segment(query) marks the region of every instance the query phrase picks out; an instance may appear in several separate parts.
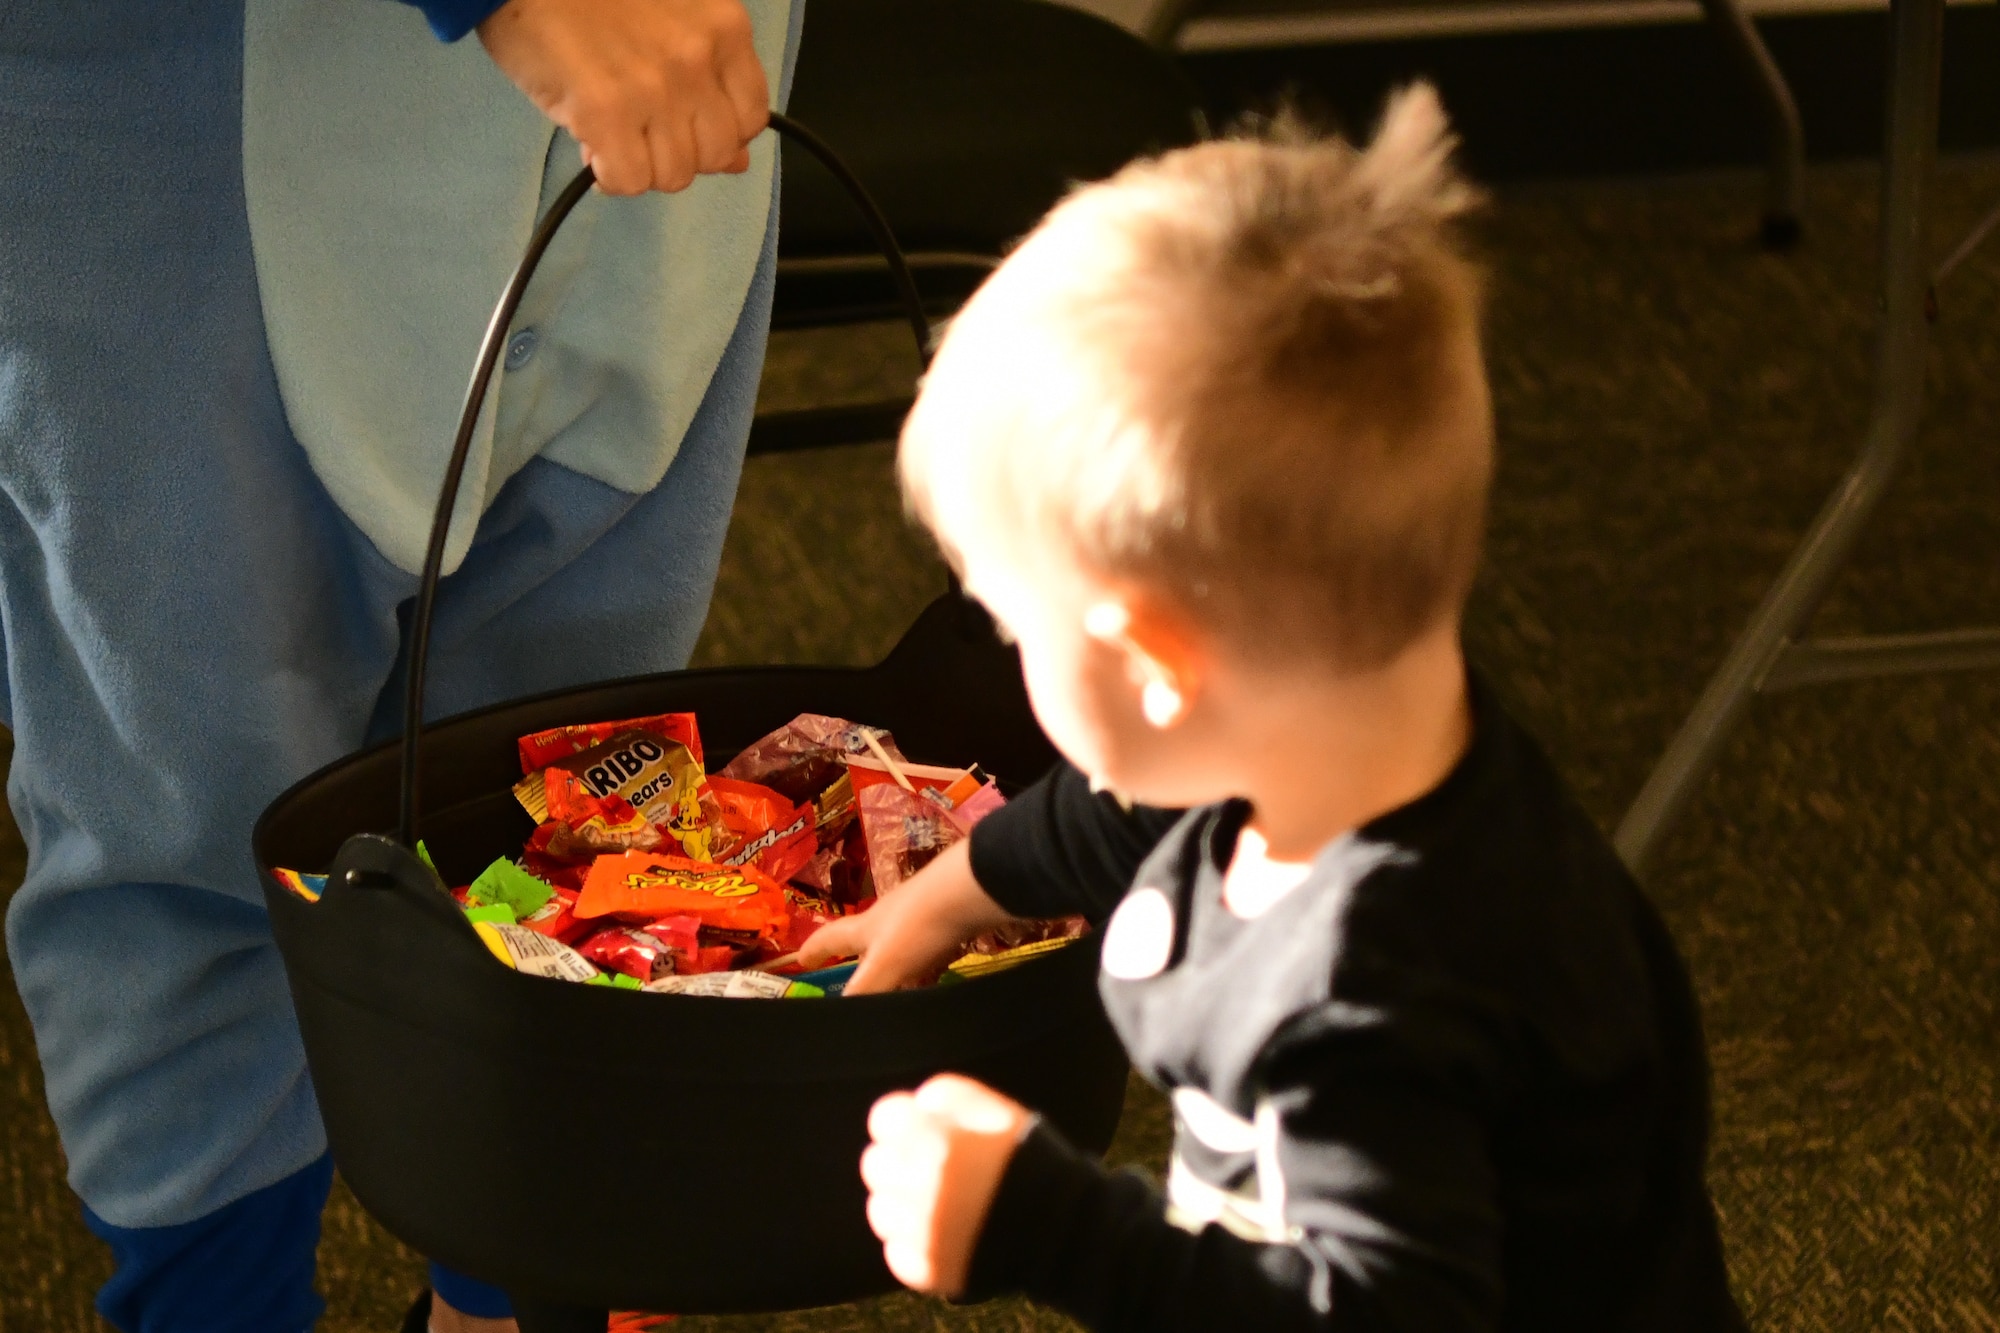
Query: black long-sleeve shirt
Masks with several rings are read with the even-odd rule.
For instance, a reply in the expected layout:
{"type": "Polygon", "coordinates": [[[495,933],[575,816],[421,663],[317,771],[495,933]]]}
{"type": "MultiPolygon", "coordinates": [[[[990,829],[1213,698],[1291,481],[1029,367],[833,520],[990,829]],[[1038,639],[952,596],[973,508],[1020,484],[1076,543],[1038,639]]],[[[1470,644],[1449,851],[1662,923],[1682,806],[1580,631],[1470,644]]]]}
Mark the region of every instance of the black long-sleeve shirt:
{"type": "Polygon", "coordinates": [[[1253,919],[1237,918],[1222,901],[1222,880],[1248,809],[1237,802],[1186,813],[1120,808],[1065,767],[979,826],[971,842],[973,873],[1000,904],[1019,915],[1109,914],[1101,994],[1136,1068],[1173,1098],[1177,1136],[1166,1201],[1137,1173],[1110,1174],[1041,1125],[1022,1144],[1002,1181],[975,1256],[971,1286],[978,1295],[1018,1289],[1101,1330],[1532,1330],[1536,1333],[1741,1330],[1703,1177],[1707,1129],[1707,1069],[1694,994],[1662,922],[1536,746],[1475,678],[1473,743],[1439,788],[1326,847],[1306,881],[1253,919]]]}

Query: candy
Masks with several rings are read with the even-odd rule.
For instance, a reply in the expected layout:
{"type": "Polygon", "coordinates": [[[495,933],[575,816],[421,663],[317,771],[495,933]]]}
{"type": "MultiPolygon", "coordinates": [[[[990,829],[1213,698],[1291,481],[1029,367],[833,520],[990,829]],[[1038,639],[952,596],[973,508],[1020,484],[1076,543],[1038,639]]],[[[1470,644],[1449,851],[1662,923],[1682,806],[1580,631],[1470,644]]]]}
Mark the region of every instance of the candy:
{"type": "Polygon", "coordinates": [[[1013,921],[980,935],[967,946],[974,955],[998,955],[1027,945],[1050,941],[1067,942],[1080,937],[1088,931],[1088,923],[1082,915],[1054,919],[1013,921]]]}
{"type": "Polygon", "coordinates": [[[730,836],[730,846],[715,858],[722,864],[735,865],[752,864],[781,884],[805,869],[818,850],[816,808],[810,803],[798,805],[780,793],[760,784],[717,776],[708,783],[721,823],[730,836]]]}
{"type": "Polygon", "coordinates": [[[542,907],[530,915],[519,919],[519,924],[529,929],[572,945],[592,929],[591,923],[579,921],[574,914],[574,908],[579,896],[579,890],[562,887],[552,887],[550,898],[542,907]]]}
{"type": "Polygon", "coordinates": [[[1073,937],[1064,936],[1037,941],[995,953],[968,953],[949,965],[946,973],[963,979],[970,979],[1010,969],[1039,956],[1065,947],[1073,942],[1073,937]]]}
{"type": "Polygon", "coordinates": [[[624,926],[616,926],[593,933],[577,946],[577,952],[585,959],[603,969],[632,976],[642,982],[650,981],[656,973],[673,974],[673,957],[671,948],[659,938],[642,930],[624,926]]]}
{"type": "Polygon", "coordinates": [[[566,945],[518,925],[477,922],[472,927],[495,957],[511,968],[527,974],[564,980],[587,982],[599,976],[598,970],[578,953],[566,945]]]}
{"type": "Polygon", "coordinates": [[[858,966],[858,961],[799,974],[791,978],[795,982],[816,987],[829,997],[843,995],[846,985],[858,966]]]}
{"type": "MultiPolygon", "coordinates": [[[[650,850],[667,844],[667,836],[620,797],[592,797],[574,775],[553,767],[538,776],[544,780],[541,794],[547,819],[529,840],[526,853],[564,860],[584,860],[603,853],[634,849],[650,850]]],[[[515,787],[517,799],[521,798],[521,787],[515,787]]]]}
{"type": "Polygon", "coordinates": [[[577,820],[561,812],[568,808],[586,816],[598,812],[584,803],[595,800],[608,820],[621,810],[608,804],[614,797],[656,827],[674,835],[686,856],[706,860],[710,855],[709,833],[700,798],[705,779],[700,763],[686,745],[631,730],[524,778],[513,790],[526,812],[538,822],[551,819],[576,826],[577,820]]]}
{"type": "Polygon", "coordinates": [[[817,998],[824,994],[819,988],[795,979],[755,971],[734,971],[692,976],[668,976],[652,981],[643,988],[646,992],[728,998],[817,998]]]}
{"type": "Polygon", "coordinates": [[[975,825],[1006,802],[995,782],[988,780],[955,800],[953,806],[945,812],[945,818],[962,835],[969,835],[975,825]]]}
{"type": "Polygon", "coordinates": [[[864,787],[857,798],[860,823],[866,843],[868,865],[876,894],[885,896],[963,836],[945,819],[945,811],[935,804],[890,782],[864,787]]]}
{"type": "Polygon", "coordinates": [[[854,759],[848,763],[875,893],[888,893],[965,835],[977,822],[1004,803],[996,784],[977,769],[953,770],[883,759],[854,759]]]}
{"type": "Polygon", "coordinates": [[[323,894],[328,876],[307,874],[278,867],[270,872],[279,884],[297,896],[309,902],[318,902],[323,894]]]}
{"type": "Polygon", "coordinates": [[[695,715],[690,713],[670,713],[614,721],[556,727],[519,738],[517,745],[523,774],[528,775],[592,748],[622,733],[643,732],[686,747],[698,763],[704,758],[695,715]]]}
{"type": "Polygon", "coordinates": [[[541,910],[553,896],[553,889],[546,883],[530,874],[514,862],[504,857],[493,861],[469,886],[468,901],[474,905],[504,904],[511,908],[516,919],[528,918],[541,910]]]}
{"type": "Polygon", "coordinates": [[[699,919],[686,915],[671,915],[646,923],[641,929],[667,947],[675,956],[675,970],[680,973],[701,970],[684,964],[693,961],[701,948],[699,919]]]}
{"type": "Polygon", "coordinates": [[[888,732],[828,716],[806,713],[750,745],[720,770],[720,776],[765,784],[798,803],[812,801],[840,778],[845,759],[881,751],[900,762],[903,757],[888,732]]]}
{"type": "Polygon", "coordinates": [[[669,855],[631,852],[600,857],[593,865],[575,911],[580,919],[614,915],[643,921],[676,914],[694,917],[704,925],[770,937],[782,929],[791,915],[781,886],[753,867],[726,867],[669,855]]]}
{"type": "Polygon", "coordinates": [[[588,862],[560,859],[534,847],[535,837],[531,839],[520,860],[523,869],[557,889],[565,889],[579,894],[588,872],[588,862]]]}
{"type": "Polygon", "coordinates": [[[775,946],[780,953],[795,953],[818,929],[844,913],[840,907],[821,897],[794,887],[786,887],[785,894],[789,909],[789,919],[775,946]]]}

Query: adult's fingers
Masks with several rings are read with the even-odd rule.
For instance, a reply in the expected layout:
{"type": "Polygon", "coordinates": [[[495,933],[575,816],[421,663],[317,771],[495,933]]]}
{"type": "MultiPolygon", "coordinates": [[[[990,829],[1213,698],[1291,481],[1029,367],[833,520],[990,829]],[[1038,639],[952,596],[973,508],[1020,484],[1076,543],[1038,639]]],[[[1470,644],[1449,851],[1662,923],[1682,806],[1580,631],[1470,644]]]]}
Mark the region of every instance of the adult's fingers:
{"type": "Polygon", "coordinates": [[[629,127],[615,120],[608,120],[600,125],[579,125],[571,128],[582,146],[585,161],[592,167],[599,187],[605,193],[615,195],[636,195],[651,188],[655,170],[649,145],[636,126],[629,127]]]}
{"type": "Polygon", "coordinates": [[[752,47],[721,52],[717,72],[724,95],[734,112],[739,140],[746,144],[769,125],[770,90],[763,68],[752,47]]]}
{"type": "Polygon", "coordinates": [[[719,95],[703,99],[693,107],[690,126],[698,172],[705,173],[726,172],[744,151],[744,143],[738,135],[734,118],[728,105],[719,95]]]}
{"type": "Polygon", "coordinates": [[[649,149],[651,166],[650,179],[651,188],[671,193],[685,189],[694,179],[699,169],[699,157],[692,126],[683,117],[669,113],[657,114],[646,122],[644,134],[649,149]]]}

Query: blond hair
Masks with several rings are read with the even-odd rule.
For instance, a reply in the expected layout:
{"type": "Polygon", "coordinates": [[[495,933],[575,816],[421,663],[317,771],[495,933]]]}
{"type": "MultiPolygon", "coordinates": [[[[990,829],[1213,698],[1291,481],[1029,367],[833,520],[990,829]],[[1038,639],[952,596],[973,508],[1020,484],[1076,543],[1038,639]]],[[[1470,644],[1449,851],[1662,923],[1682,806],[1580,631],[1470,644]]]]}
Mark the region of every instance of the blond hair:
{"type": "Polygon", "coordinates": [[[1393,96],[1367,150],[1283,125],[1146,159],[1065,198],[1007,260],[950,325],[902,439],[899,468],[908,504],[955,559],[956,535],[981,525],[1012,540],[1054,543],[1099,575],[1157,588],[1199,621],[1234,639],[1261,638],[1271,654],[1305,651],[1351,670],[1381,665],[1444,617],[1458,617],[1477,563],[1492,465],[1491,410],[1479,354],[1480,279],[1455,236],[1455,223],[1479,198],[1451,165],[1452,138],[1434,92],[1421,84],[1393,96]]]}

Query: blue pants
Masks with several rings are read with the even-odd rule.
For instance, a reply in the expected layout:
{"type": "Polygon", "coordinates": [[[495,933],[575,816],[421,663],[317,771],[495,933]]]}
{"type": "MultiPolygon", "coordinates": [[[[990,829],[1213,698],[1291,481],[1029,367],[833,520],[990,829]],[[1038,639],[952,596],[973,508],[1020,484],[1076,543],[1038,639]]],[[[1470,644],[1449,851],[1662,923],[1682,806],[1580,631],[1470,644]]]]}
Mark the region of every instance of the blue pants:
{"type": "MultiPolygon", "coordinates": [[[[7,948],[34,1030],[73,1185],[124,1264],[149,1231],[171,1251],[177,1231],[276,1189],[294,1216],[327,1148],[249,853],[249,828],[267,801],[300,776],[382,734],[396,722],[399,621],[414,579],[387,563],[327,497],[286,425],[265,342],[243,200],[240,141],[241,0],[149,0],[82,17],[74,0],[18,0],[0,27],[0,651],[4,651],[4,715],[16,741],[7,794],[29,848],[28,874],[7,915],[7,948]]],[[[733,339],[672,469],[654,492],[635,497],[545,462],[530,463],[494,500],[466,562],[441,588],[430,677],[433,717],[519,694],[683,664],[704,619],[740,466],[767,332],[776,226],[733,339]]],[[[239,1326],[278,1330],[308,1320],[313,1227],[294,1229],[292,1268],[265,1255],[243,1265],[303,1273],[239,1326]]],[[[152,1307],[113,1281],[122,1326],[162,1333],[239,1327],[229,1305],[152,1307]]]]}

